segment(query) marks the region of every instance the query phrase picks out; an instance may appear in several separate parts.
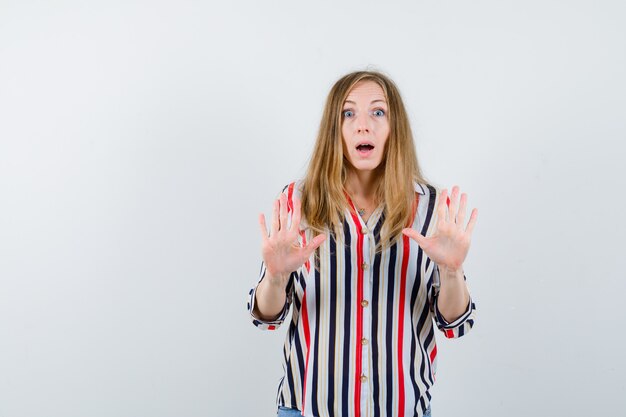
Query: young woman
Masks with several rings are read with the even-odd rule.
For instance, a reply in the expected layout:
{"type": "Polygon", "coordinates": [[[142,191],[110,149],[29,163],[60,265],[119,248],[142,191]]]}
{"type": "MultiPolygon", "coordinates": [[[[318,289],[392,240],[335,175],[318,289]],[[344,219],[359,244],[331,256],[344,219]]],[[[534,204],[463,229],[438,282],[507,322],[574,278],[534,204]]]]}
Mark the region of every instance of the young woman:
{"type": "Polygon", "coordinates": [[[292,316],[284,346],[284,375],[278,387],[278,416],[429,416],[437,353],[434,324],[449,338],[461,337],[473,327],[475,308],[466,286],[463,268],[477,214],[474,208],[466,226],[466,196],[454,186],[449,197],[446,189],[439,192],[424,180],[419,168],[408,118],[397,88],[389,78],[377,72],[362,71],[348,74],[337,81],[329,93],[311,161],[304,180],[287,185],[275,202],[269,235],[264,216],[260,215],[263,260],[259,282],[250,292],[248,307],[255,325],[261,329],[274,330],[284,321],[291,306],[292,316]]]}

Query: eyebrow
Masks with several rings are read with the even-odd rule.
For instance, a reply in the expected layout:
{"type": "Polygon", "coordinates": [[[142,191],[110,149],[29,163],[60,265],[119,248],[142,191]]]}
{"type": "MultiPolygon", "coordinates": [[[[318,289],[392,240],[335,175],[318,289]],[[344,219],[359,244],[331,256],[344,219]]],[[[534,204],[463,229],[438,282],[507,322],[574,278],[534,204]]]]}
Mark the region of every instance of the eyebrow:
{"type": "MultiPolygon", "coordinates": [[[[379,102],[386,104],[387,104],[385,100],[379,99],[378,100],[374,100],[369,104],[371,104],[379,102]]],[[[345,104],[348,103],[352,104],[356,104],[357,103],[351,100],[347,100],[343,103],[345,104]]]]}

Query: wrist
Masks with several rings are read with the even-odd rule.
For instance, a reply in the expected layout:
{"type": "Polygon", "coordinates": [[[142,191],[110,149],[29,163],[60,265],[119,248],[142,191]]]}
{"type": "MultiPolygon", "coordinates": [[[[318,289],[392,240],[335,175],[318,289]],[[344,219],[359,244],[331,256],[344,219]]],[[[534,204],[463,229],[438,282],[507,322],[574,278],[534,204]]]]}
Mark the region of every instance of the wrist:
{"type": "Polygon", "coordinates": [[[269,286],[275,288],[285,288],[290,274],[288,273],[274,273],[268,270],[267,269],[265,277],[269,286]]]}
{"type": "Polygon", "coordinates": [[[456,267],[442,266],[440,264],[439,269],[441,279],[454,280],[464,280],[464,275],[462,267],[454,268],[456,267]]]}

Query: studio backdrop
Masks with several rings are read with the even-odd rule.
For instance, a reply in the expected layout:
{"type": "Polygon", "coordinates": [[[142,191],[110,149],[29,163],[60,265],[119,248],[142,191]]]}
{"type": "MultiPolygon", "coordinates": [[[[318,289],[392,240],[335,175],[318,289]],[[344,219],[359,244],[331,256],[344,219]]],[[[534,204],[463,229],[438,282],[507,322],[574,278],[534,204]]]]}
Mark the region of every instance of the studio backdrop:
{"type": "Polygon", "coordinates": [[[257,330],[246,312],[246,295],[257,279],[261,261],[258,213],[270,214],[273,199],[286,184],[303,177],[313,147],[326,95],[335,80],[352,70],[375,69],[389,75],[399,86],[410,116],[419,160],[428,181],[440,188],[460,185],[480,212],[465,270],[478,312],[473,332],[455,341],[438,335],[438,367],[432,407],[434,416],[566,416],[619,415],[626,395],[623,323],[626,288],[624,271],[626,96],[626,6],[620,1],[348,1],[344,2],[168,1],[5,1],[0,1],[0,417],[221,416],[274,416],[286,326],[270,333],[257,330]]]}

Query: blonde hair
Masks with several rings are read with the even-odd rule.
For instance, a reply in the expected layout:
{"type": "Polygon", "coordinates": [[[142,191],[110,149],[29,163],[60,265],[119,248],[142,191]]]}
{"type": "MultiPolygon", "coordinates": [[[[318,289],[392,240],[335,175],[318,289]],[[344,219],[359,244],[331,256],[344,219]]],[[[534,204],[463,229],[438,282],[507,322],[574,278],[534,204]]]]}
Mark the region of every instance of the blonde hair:
{"type": "Polygon", "coordinates": [[[385,146],[383,160],[377,170],[380,174],[376,190],[377,203],[384,203],[385,220],[381,232],[381,246],[386,247],[394,242],[401,233],[402,228],[407,227],[412,216],[415,197],[414,182],[425,183],[418,164],[409,120],[399,92],[393,81],[383,74],[373,71],[358,71],[346,75],[339,79],[330,90],[324,109],[315,146],[304,180],[302,190],[302,213],[308,224],[314,231],[321,233],[327,228],[338,231],[343,224],[343,213],[349,205],[344,189],[347,162],[343,153],[342,123],[344,102],[354,86],[361,81],[374,81],[382,88],[387,102],[390,131],[385,146]]]}

